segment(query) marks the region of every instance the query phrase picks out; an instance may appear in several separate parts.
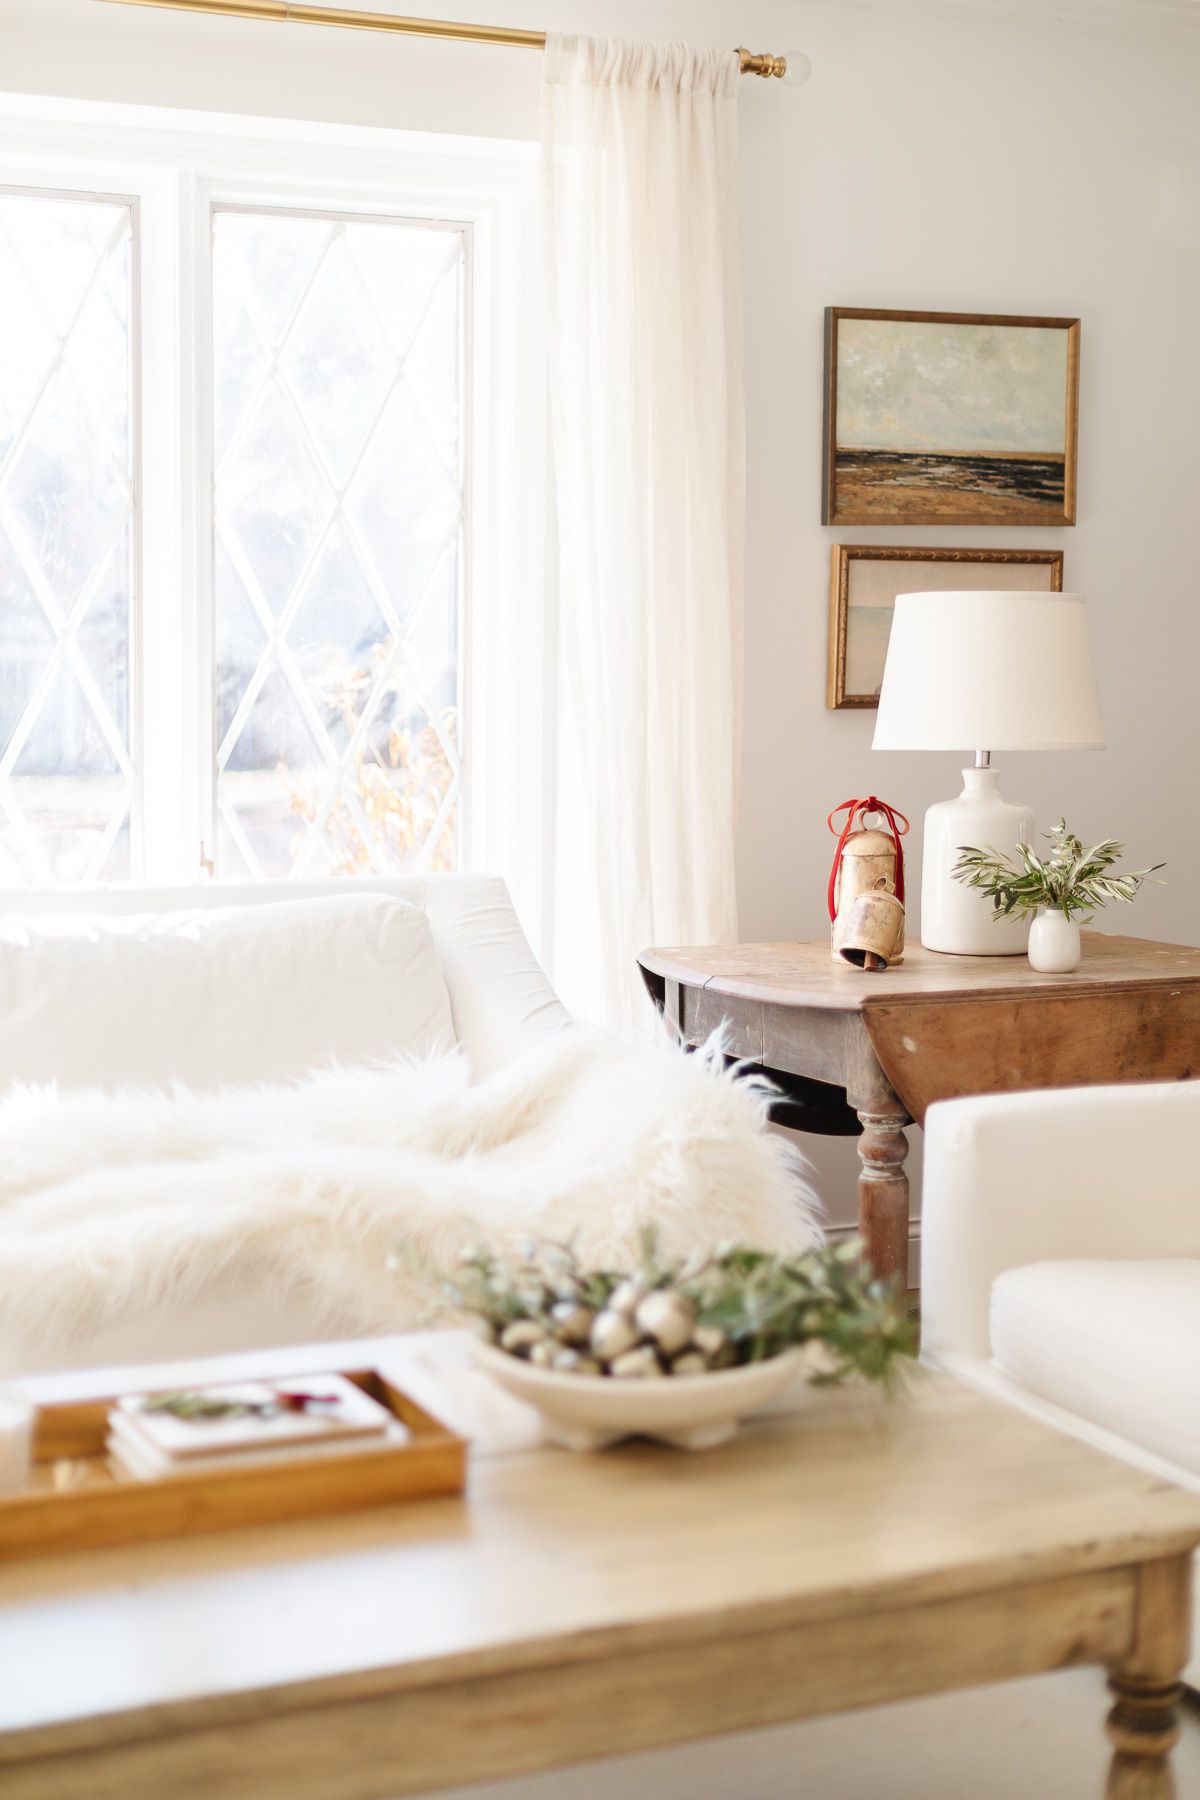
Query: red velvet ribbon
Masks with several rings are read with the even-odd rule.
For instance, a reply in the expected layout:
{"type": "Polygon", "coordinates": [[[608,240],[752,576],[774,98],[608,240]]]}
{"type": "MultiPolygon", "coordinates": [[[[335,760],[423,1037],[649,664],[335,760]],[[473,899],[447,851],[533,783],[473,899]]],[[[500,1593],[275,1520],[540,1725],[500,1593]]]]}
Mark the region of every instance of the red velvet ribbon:
{"type": "Polygon", "coordinates": [[[834,921],[837,915],[835,892],[846,841],[856,828],[856,821],[867,813],[877,813],[886,819],[897,854],[896,896],[903,904],[905,895],[904,876],[904,858],[900,838],[910,830],[910,823],[906,816],[873,795],[863,799],[852,799],[842,803],[831,811],[827,819],[828,828],[836,835],[840,829],[834,822],[838,814],[847,811],[847,820],[840,833],[829,881],[827,899],[829,918],[834,921]]]}

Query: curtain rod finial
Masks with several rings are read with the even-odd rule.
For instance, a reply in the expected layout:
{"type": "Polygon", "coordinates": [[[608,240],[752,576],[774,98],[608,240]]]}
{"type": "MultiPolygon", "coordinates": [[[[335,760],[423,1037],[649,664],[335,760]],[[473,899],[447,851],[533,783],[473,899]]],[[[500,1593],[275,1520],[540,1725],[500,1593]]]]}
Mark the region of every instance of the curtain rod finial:
{"type": "Polygon", "coordinates": [[[777,56],[766,53],[753,53],[744,47],[738,47],[740,71],[744,74],[754,74],[764,78],[779,78],[788,86],[799,86],[805,84],[811,73],[811,61],[803,52],[793,51],[777,56]]]}

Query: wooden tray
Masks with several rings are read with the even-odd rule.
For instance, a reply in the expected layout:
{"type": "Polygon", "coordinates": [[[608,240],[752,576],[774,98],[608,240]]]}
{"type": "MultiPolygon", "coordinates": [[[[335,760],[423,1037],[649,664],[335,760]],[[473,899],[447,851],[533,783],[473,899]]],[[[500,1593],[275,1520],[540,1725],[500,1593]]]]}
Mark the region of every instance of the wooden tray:
{"type": "Polygon", "coordinates": [[[466,1445],[376,1371],[337,1371],[387,1408],[408,1428],[410,1439],[393,1450],[347,1448],[344,1455],[289,1459],[274,1466],[259,1464],[244,1469],[194,1470],[141,1481],[113,1467],[105,1451],[109,1409],[116,1397],[43,1407],[36,1422],[30,1483],[25,1493],[0,1500],[0,1560],[219,1531],[388,1505],[399,1501],[461,1492],[465,1482],[466,1445]],[[72,1485],[55,1487],[56,1465],[69,1461],[72,1485]]]}

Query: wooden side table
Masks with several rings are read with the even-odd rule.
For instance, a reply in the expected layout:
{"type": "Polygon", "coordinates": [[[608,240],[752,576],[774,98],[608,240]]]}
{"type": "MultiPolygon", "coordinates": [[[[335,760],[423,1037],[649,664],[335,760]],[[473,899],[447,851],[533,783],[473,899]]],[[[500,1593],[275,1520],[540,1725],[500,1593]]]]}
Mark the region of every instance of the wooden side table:
{"type": "Polygon", "coordinates": [[[783,1121],[822,1133],[860,1129],[859,1227],[871,1264],[883,1277],[906,1276],[909,1227],[906,1125],[922,1121],[933,1101],[970,1094],[1154,1080],[1181,1080],[1200,1076],[1200,949],[1085,932],[1083,962],[1069,975],[1038,974],[1023,957],[960,957],[909,946],[901,963],[874,975],[831,960],[828,941],[646,950],[639,960],[650,993],[686,1045],[697,1045],[725,1021],[731,1053],[776,1074],[797,1108],[783,1121]]]}

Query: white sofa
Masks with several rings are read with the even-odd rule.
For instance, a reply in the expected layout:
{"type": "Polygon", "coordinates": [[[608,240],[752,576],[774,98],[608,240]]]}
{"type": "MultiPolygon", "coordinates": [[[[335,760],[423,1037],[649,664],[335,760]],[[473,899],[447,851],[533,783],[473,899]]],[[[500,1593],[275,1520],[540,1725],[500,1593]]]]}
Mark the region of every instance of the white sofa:
{"type": "MultiPolygon", "coordinates": [[[[357,1065],[407,1048],[426,1053],[460,1044],[476,1076],[498,1069],[533,1035],[562,1030],[571,1023],[530,949],[502,880],[479,875],[442,875],[336,883],[269,882],[182,889],[0,895],[0,1095],[17,1082],[57,1081],[62,1089],[179,1080],[204,1090],[239,1081],[286,1080],[337,1059],[357,1065]]],[[[91,1366],[309,1340],[320,1335],[306,1318],[302,1296],[273,1305],[234,1270],[182,1307],[148,1309],[132,1320],[96,1331],[73,1361],[91,1366]]],[[[0,1372],[29,1367],[21,1345],[5,1344],[0,1331],[0,1372]]]]}
{"type": "MultiPolygon", "coordinates": [[[[500,1065],[524,1035],[562,1028],[570,1020],[531,951],[503,880],[486,875],[450,874],[424,877],[362,878],[353,881],[268,881],[180,888],[0,893],[0,933],[25,921],[40,929],[73,921],[99,940],[107,920],[116,928],[129,916],[175,918],[188,913],[222,912],[319,900],[331,906],[366,895],[397,899],[419,909],[427,920],[448,993],[454,1034],[479,1074],[500,1065]]],[[[328,971],[312,964],[296,972],[295,992],[271,996],[272,1005],[301,1014],[314,997],[327,1001],[328,971]]],[[[21,1057],[6,1059],[0,1048],[0,1091],[28,1075],[21,1057]]],[[[190,1061],[186,1079],[202,1086],[226,1078],[221,1064],[208,1069],[190,1061]]],[[[99,1059],[84,1080],[104,1081],[107,1065],[99,1059]]],[[[11,1011],[11,996],[0,987],[0,1018],[11,1011]]],[[[121,1020],[96,1020],[107,1040],[121,1020]]],[[[243,997],[248,1015],[257,1003],[253,990],[243,997]]],[[[188,1034],[181,1023],[180,1046],[188,1045],[188,1034]]],[[[281,1064],[286,1044],[279,1042],[281,1064]]]]}
{"type": "MultiPolygon", "coordinates": [[[[933,1106],[927,1115],[922,1210],[922,1355],[959,1378],[1180,1485],[1200,1490],[1200,1081],[965,1098],[933,1106]]],[[[1188,1681],[1200,1685],[1200,1612],[1188,1681]]]]}

